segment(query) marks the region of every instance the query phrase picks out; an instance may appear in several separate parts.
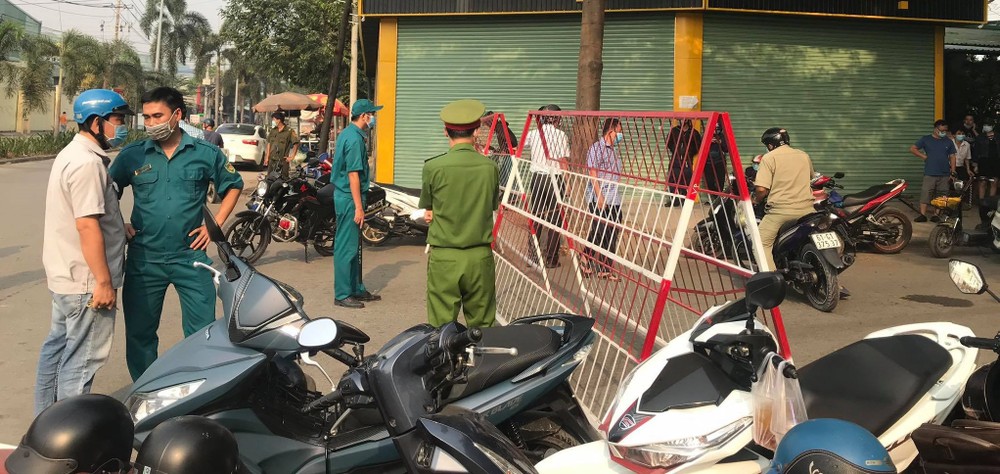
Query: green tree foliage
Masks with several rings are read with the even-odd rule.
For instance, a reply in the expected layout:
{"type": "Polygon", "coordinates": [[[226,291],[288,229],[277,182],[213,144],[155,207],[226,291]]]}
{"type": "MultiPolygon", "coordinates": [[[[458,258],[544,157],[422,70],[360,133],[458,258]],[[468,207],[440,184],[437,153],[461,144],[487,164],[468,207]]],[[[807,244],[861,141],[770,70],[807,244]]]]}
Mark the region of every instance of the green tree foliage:
{"type": "Polygon", "coordinates": [[[254,66],[242,68],[249,76],[269,82],[285,82],[295,88],[313,92],[326,91],[329,83],[332,61],[335,56],[337,25],[341,9],[348,3],[325,0],[229,0],[223,11],[224,22],[221,33],[224,40],[232,45],[242,64],[254,66]]]}
{"type": "MultiPolygon", "coordinates": [[[[164,8],[162,25],[160,63],[161,70],[168,72],[171,76],[176,75],[178,63],[185,63],[196,49],[201,39],[212,32],[211,26],[205,17],[199,13],[187,11],[187,0],[163,0],[164,8]]],[[[148,0],[146,9],[140,21],[140,27],[153,41],[150,51],[151,55],[155,55],[160,16],[160,0],[148,0]]]]}
{"type": "Polygon", "coordinates": [[[1000,124],[1000,83],[996,79],[1000,74],[1000,57],[995,55],[989,56],[975,55],[955,52],[946,56],[945,98],[946,108],[946,119],[952,127],[961,122],[967,113],[973,114],[980,125],[987,123],[1000,124]]]}

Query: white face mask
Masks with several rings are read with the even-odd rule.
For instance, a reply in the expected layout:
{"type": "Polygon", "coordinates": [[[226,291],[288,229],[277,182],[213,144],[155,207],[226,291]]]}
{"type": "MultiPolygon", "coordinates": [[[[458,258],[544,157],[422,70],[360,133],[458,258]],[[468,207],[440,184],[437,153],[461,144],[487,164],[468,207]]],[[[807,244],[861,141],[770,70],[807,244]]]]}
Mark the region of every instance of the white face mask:
{"type": "Polygon", "coordinates": [[[156,141],[163,141],[169,138],[172,134],[175,128],[176,127],[170,125],[170,118],[162,123],[147,127],[147,133],[149,137],[156,141]]]}

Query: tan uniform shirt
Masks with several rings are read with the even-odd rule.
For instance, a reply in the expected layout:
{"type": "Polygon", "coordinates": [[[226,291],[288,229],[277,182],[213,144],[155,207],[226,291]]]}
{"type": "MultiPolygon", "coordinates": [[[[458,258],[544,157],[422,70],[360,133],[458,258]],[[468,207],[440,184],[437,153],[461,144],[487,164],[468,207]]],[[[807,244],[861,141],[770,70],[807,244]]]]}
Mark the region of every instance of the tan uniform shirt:
{"type": "Polygon", "coordinates": [[[95,143],[81,135],[76,135],[72,141],[58,154],[53,163],[47,187],[43,239],[43,261],[49,289],[56,294],[91,294],[96,285],[96,281],[83,255],[79,234],[76,227],[76,219],[89,216],[97,216],[103,236],[106,256],[114,289],[122,287],[125,243],[125,228],[119,207],[118,194],[107,170],[109,160],[105,152],[95,143]]]}
{"type": "Polygon", "coordinates": [[[813,168],[809,155],[802,151],[786,145],[775,149],[769,152],[762,157],[754,186],[761,186],[769,189],[766,208],[767,212],[777,211],[810,209],[814,201],[810,183],[813,173],[813,168]]]}

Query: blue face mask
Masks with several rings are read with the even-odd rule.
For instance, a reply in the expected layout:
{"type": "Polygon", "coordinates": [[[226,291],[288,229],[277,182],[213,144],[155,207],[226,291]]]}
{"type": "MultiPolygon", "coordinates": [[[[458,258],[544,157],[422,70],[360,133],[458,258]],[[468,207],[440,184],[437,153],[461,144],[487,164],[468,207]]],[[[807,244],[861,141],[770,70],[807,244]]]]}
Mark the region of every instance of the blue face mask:
{"type": "Polygon", "coordinates": [[[624,138],[624,136],[622,132],[617,132],[613,142],[613,144],[617,144],[621,142],[624,138]]]}
{"type": "Polygon", "coordinates": [[[755,163],[752,166],[753,170],[757,171],[759,168],[759,164],[755,163]]]}
{"type": "Polygon", "coordinates": [[[947,132],[943,131],[938,131],[938,136],[942,138],[946,137],[947,136],[947,132]]]}
{"type": "Polygon", "coordinates": [[[368,123],[368,127],[369,129],[373,129],[375,127],[376,121],[376,116],[374,115],[372,115],[368,123]]]}
{"type": "Polygon", "coordinates": [[[126,125],[122,124],[123,125],[117,125],[115,129],[115,136],[108,139],[108,142],[111,147],[116,147],[122,145],[125,141],[129,133],[128,129],[126,125]]]}
{"type": "Polygon", "coordinates": [[[957,142],[963,142],[965,138],[965,136],[963,135],[956,135],[955,137],[957,142]]]}

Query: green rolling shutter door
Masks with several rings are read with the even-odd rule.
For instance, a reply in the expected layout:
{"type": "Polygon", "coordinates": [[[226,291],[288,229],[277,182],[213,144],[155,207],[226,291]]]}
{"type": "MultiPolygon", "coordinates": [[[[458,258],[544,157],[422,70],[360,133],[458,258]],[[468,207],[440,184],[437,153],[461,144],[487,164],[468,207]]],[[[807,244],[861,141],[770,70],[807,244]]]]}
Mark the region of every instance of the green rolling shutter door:
{"type": "MultiPolygon", "coordinates": [[[[568,110],[574,108],[579,44],[580,17],[576,15],[546,16],[527,15],[514,17],[483,17],[435,19],[402,18],[398,21],[397,110],[394,179],[398,185],[419,186],[424,159],[448,151],[438,113],[446,103],[459,98],[479,98],[491,110],[505,113],[514,134],[521,135],[527,112],[549,103],[556,103],[568,110]]],[[[610,15],[606,26],[605,37],[602,109],[662,110],[671,108],[673,76],[673,14],[641,15],[610,15]]]]}
{"type": "Polygon", "coordinates": [[[851,191],[903,177],[911,184],[906,193],[918,193],[922,175],[922,162],[907,151],[920,136],[930,132],[934,119],[934,39],[932,26],[879,21],[717,14],[707,14],[704,28],[703,109],[730,112],[743,162],[765,151],[759,141],[761,132],[772,126],[788,127],[793,145],[809,153],[817,171],[825,173],[844,172],[848,175],[842,182],[851,191]]]}

